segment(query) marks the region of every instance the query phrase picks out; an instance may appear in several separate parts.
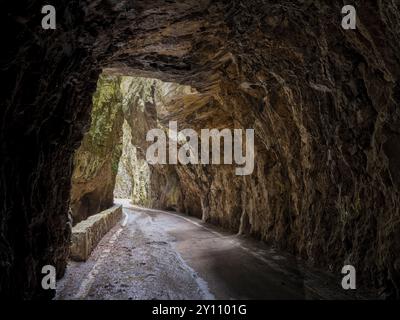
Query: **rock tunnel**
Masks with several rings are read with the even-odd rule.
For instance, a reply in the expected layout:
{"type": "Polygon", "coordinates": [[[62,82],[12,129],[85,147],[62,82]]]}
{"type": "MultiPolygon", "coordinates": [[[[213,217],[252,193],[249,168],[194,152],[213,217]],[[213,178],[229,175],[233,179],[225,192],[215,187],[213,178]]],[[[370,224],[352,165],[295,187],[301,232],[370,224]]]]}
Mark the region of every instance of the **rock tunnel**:
{"type": "MultiPolygon", "coordinates": [[[[76,150],[90,146],[85,134],[89,131],[97,83],[112,78],[134,77],[175,84],[172,96],[167,96],[163,120],[176,119],[182,127],[201,128],[255,128],[255,165],[252,175],[237,177],[230,166],[180,166],[174,170],[168,166],[155,171],[157,199],[153,199],[151,207],[178,210],[229,230],[246,234],[275,246],[315,266],[340,274],[343,265],[350,264],[357,268],[357,280],[379,296],[400,297],[400,108],[400,32],[399,5],[392,1],[353,1],[357,9],[357,30],[341,29],[341,4],[327,0],[301,1],[224,0],[146,1],[51,1],[57,10],[57,29],[45,31],[41,26],[41,0],[5,3],[6,16],[1,19],[4,44],[1,62],[3,85],[1,92],[0,225],[0,296],[27,299],[51,299],[55,292],[43,290],[40,285],[42,265],[55,265],[58,278],[63,276],[67,262],[71,229],[68,213],[71,206],[79,215],[79,219],[112,205],[115,171],[112,162],[117,155],[107,149],[112,140],[104,140],[98,157],[109,164],[99,179],[109,178],[107,187],[94,190],[78,182],[85,172],[76,173],[76,150]],[[177,185],[181,186],[179,196],[167,195],[177,185]],[[87,197],[79,202],[73,201],[83,194],[87,197]],[[74,180],[79,187],[70,189],[74,180]]],[[[133,138],[151,127],[151,114],[144,119],[138,109],[113,116],[119,128],[113,134],[120,138],[125,116],[133,138]]],[[[153,96],[142,103],[149,114],[153,111],[154,91],[153,96]]]]}

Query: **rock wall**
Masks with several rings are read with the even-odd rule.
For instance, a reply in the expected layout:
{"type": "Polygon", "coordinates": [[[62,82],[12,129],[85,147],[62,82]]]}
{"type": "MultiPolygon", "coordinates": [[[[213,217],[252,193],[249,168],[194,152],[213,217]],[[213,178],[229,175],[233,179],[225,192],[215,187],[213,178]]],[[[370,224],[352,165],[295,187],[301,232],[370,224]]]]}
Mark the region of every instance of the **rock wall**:
{"type": "Polygon", "coordinates": [[[123,77],[123,84],[124,100],[126,104],[124,108],[124,115],[126,120],[127,128],[126,136],[130,138],[130,142],[127,146],[129,149],[129,144],[135,148],[135,154],[126,158],[123,155],[121,161],[126,168],[128,164],[135,166],[128,173],[131,184],[131,199],[133,204],[155,208],[168,209],[182,211],[182,192],[180,183],[177,175],[175,166],[171,165],[161,165],[149,166],[146,162],[146,150],[151,143],[146,141],[146,135],[149,130],[154,128],[167,129],[161,122],[161,115],[169,116],[170,115],[165,108],[166,104],[164,100],[168,99],[168,89],[171,97],[176,97],[174,89],[177,87],[181,89],[186,87],[170,83],[165,83],[159,80],[149,78],[127,77],[123,77]]]}
{"type": "Polygon", "coordinates": [[[138,150],[132,143],[132,136],[130,127],[126,121],[124,121],[123,128],[123,149],[119,164],[118,171],[116,178],[114,193],[114,198],[131,199],[133,204],[145,207],[151,206],[150,201],[150,169],[146,161],[142,158],[138,156],[138,150]]]}
{"type": "Polygon", "coordinates": [[[122,106],[123,96],[120,89],[120,77],[111,77],[104,75],[99,78],[97,85],[97,89],[93,97],[93,106],[91,116],[91,122],[89,131],[85,135],[81,145],[74,155],[74,169],[72,177],[71,195],[71,199],[70,203],[72,212],[73,224],[77,223],[91,215],[96,214],[112,206],[114,198],[113,194],[118,167],[119,160],[122,153],[122,131],[123,117],[122,106]]]}
{"type": "Polygon", "coordinates": [[[0,113],[1,124],[0,191],[2,205],[0,209],[0,295],[27,298],[47,298],[52,293],[40,289],[40,269],[45,264],[56,265],[59,276],[64,272],[70,235],[67,215],[72,161],[74,153],[88,128],[92,97],[100,71],[123,75],[145,76],[190,86],[199,93],[195,101],[177,109],[180,121],[191,126],[256,128],[256,167],[252,177],[235,177],[231,168],[179,168],[176,173],[187,192],[180,196],[187,211],[201,212],[204,219],[257,236],[336,273],[346,263],[356,266],[359,285],[374,288],[384,296],[399,297],[400,273],[399,251],[400,241],[399,109],[400,35],[399,5],[394,1],[353,1],[357,11],[357,30],[343,30],[340,25],[342,4],[326,0],[269,2],[260,0],[202,1],[130,1],[108,2],[95,0],[87,2],[57,2],[57,30],[43,30],[40,25],[40,0],[5,4],[1,28],[8,31],[3,40],[8,46],[1,61],[3,83],[0,113]]]}

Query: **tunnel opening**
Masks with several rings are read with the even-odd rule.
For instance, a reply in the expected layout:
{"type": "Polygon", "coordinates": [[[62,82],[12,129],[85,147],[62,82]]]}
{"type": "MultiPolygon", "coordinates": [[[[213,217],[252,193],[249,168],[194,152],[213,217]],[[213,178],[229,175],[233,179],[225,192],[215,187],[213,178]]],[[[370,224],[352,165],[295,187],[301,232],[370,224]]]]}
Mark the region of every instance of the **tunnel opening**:
{"type": "MultiPolygon", "coordinates": [[[[162,206],[191,214],[229,229],[244,232],[289,251],[301,258],[339,275],[344,265],[351,264],[356,268],[360,284],[385,297],[399,297],[399,191],[397,143],[399,134],[398,96],[399,60],[397,6],[378,3],[363,6],[360,18],[363,34],[342,31],[336,18],[342,7],[323,0],[317,15],[304,2],[281,4],[256,1],[239,2],[176,1],[142,1],[87,5],[59,4],[57,11],[68,19],[61,20],[56,32],[43,30],[35,23],[41,19],[39,2],[35,1],[22,12],[12,7],[6,20],[6,40],[10,47],[1,63],[6,85],[0,95],[6,106],[1,110],[1,197],[0,244],[1,248],[0,281],[1,297],[51,298],[54,293],[41,288],[41,270],[44,265],[55,266],[59,278],[63,275],[68,255],[70,236],[69,206],[74,213],[74,201],[82,196],[84,204],[72,220],[74,224],[96,211],[108,208],[113,204],[114,181],[118,168],[119,150],[108,152],[112,139],[84,138],[89,129],[92,100],[101,71],[107,76],[134,75],[187,86],[198,92],[170,102],[171,109],[163,115],[167,123],[171,115],[193,128],[255,128],[257,161],[252,176],[236,178],[231,167],[183,166],[178,171],[166,168],[152,173],[166,193],[155,192],[155,202],[162,206]],[[76,166],[75,152],[81,145],[92,146],[98,143],[98,159],[108,159],[94,167],[76,166]],[[110,183],[95,191],[79,179],[91,177],[98,167],[105,171],[92,184],[110,183]],[[177,192],[176,182],[184,183],[183,193],[177,192]],[[71,180],[77,187],[71,189],[71,180]]],[[[146,102],[147,118],[154,120],[156,110],[151,100],[146,102]]],[[[119,119],[119,128],[123,127],[124,115],[104,112],[119,119]]],[[[84,151],[79,161],[88,162],[91,154],[84,151]]],[[[148,123],[136,121],[133,133],[148,123]]]]}
{"type": "MultiPolygon", "coordinates": [[[[166,164],[149,165],[146,159],[146,151],[150,144],[146,139],[148,132],[155,128],[168,132],[167,124],[171,119],[185,121],[184,117],[179,119],[175,113],[176,109],[180,111],[190,103],[195,104],[199,93],[190,87],[149,78],[126,76],[119,76],[103,74],[99,78],[96,91],[93,98],[93,105],[90,128],[84,137],[81,145],[74,155],[74,166],[71,191],[71,206],[73,225],[112,206],[114,198],[130,199],[132,204],[145,207],[163,209],[182,212],[202,218],[200,194],[190,193],[191,188],[201,189],[194,181],[196,176],[189,176],[194,168],[187,169],[180,165],[166,164]]],[[[196,109],[203,108],[207,101],[200,101],[197,106],[192,107],[191,113],[196,109]]],[[[185,137],[181,137],[179,141],[175,141],[179,146],[185,143],[185,137]]]]}

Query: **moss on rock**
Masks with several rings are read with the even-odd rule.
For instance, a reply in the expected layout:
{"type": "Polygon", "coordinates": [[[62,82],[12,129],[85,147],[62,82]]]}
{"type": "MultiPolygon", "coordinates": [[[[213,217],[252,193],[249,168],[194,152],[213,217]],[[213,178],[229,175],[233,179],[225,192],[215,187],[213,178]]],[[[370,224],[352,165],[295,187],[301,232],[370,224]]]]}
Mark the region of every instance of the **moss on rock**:
{"type": "Polygon", "coordinates": [[[122,130],[123,114],[122,110],[123,96],[120,89],[121,79],[118,77],[103,75],[99,78],[97,85],[97,89],[93,97],[93,103],[91,117],[91,125],[74,157],[74,170],[72,179],[71,204],[73,220],[74,224],[84,219],[105,209],[113,204],[113,193],[115,177],[117,173],[119,160],[122,152],[122,130]]]}

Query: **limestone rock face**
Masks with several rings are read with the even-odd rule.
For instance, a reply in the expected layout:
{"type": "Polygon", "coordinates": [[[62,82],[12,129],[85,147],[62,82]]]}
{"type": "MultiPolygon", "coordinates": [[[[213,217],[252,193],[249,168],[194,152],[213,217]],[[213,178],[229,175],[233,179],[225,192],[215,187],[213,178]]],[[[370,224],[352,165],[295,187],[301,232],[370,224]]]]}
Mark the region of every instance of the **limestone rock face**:
{"type": "Polygon", "coordinates": [[[122,103],[123,99],[120,88],[120,78],[116,77],[101,76],[97,85],[97,90],[93,97],[93,109],[92,109],[90,130],[85,135],[81,145],[74,155],[74,169],[72,177],[71,198],[70,204],[72,211],[73,223],[75,224],[91,215],[96,214],[108,208],[113,205],[113,193],[118,166],[119,159],[122,152],[122,126],[123,120],[122,103]]]}
{"type": "MultiPolygon", "coordinates": [[[[60,276],[65,267],[70,235],[67,216],[71,182],[73,156],[90,124],[91,100],[100,72],[118,75],[145,76],[192,87],[197,92],[187,101],[166,103],[166,115],[191,128],[254,128],[256,133],[255,170],[251,176],[235,177],[233,167],[178,166],[175,170],[180,207],[185,211],[240,232],[249,233],[338,274],[344,264],[356,266],[358,284],[376,290],[386,296],[400,297],[400,114],[399,110],[400,90],[400,8],[396,1],[352,1],[357,10],[357,30],[342,30],[341,25],[341,3],[325,0],[305,1],[295,0],[274,2],[257,0],[213,1],[206,0],[106,1],[94,1],[57,3],[58,26],[54,32],[40,28],[40,1],[31,1],[22,9],[5,3],[4,30],[8,31],[3,40],[8,46],[1,61],[1,67],[4,86],[1,91],[0,126],[1,155],[0,162],[0,249],[0,295],[27,298],[47,298],[51,293],[40,288],[40,268],[46,264],[56,265],[60,276]]],[[[136,123],[140,131],[155,124],[153,98],[146,109],[151,122],[136,123]]],[[[159,177],[171,183],[171,178],[158,169],[159,177]]]]}
{"type": "Polygon", "coordinates": [[[114,197],[116,198],[131,199],[133,204],[134,204],[146,207],[151,206],[150,201],[150,169],[147,163],[142,157],[138,155],[138,150],[132,143],[132,136],[130,127],[126,121],[124,121],[123,130],[123,151],[120,159],[114,192],[114,197]]]}

